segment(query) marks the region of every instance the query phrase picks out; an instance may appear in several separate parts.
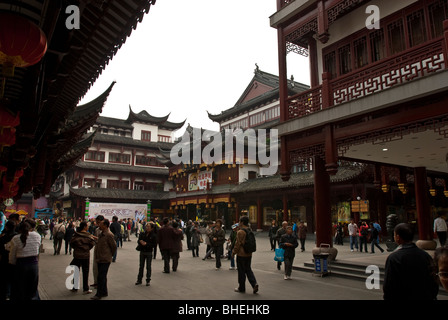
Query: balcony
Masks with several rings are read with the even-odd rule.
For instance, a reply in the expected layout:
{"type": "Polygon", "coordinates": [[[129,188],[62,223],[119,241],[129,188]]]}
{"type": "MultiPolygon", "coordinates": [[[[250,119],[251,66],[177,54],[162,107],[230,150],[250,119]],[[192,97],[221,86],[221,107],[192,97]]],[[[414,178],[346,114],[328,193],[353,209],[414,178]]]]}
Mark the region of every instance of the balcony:
{"type": "Polygon", "coordinates": [[[330,79],[328,73],[323,73],[323,80],[321,85],[293,96],[289,97],[286,101],[286,109],[282,109],[287,112],[286,120],[299,118],[339,105],[374,94],[379,93],[397,86],[411,82],[447,69],[447,47],[444,37],[439,38],[415,47],[399,54],[390,57],[364,67],[334,79],[330,79]]]}

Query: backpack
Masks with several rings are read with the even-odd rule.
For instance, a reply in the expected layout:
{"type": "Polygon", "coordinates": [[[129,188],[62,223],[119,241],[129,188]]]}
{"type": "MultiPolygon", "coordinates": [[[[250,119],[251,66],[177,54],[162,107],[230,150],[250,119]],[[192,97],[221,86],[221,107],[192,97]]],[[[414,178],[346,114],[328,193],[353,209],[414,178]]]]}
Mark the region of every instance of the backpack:
{"type": "Polygon", "coordinates": [[[249,254],[250,253],[252,253],[256,251],[256,242],[254,233],[249,229],[243,228],[243,229],[246,233],[246,237],[245,242],[243,246],[245,252],[249,254]]]}
{"type": "Polygon", "coordinates": [[[361,235],[363,236],[367,236],[368,234],[368,228],[363,226],[361,228],[361,235]]]}

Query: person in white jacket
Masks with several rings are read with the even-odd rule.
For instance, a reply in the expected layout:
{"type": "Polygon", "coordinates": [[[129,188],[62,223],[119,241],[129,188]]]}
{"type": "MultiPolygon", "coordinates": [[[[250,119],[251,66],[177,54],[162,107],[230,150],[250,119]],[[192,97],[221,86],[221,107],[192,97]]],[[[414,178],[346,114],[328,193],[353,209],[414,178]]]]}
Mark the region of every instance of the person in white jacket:
{"type": "Polygon", "coordinates": [[[447,237],[447,224],[445,220],[443,215],[439,213],[437,218],[434,221],[434,232],[437,236],[439,240],[441,247],[445,246],[447,237]]]}

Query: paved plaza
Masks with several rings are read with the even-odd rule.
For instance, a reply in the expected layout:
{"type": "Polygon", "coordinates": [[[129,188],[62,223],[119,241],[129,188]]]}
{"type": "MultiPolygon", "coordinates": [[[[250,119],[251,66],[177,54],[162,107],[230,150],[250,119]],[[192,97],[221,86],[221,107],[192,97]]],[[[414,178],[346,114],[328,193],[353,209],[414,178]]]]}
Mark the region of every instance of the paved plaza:
{"type": "MultiPolygon", "coordinates": [[[[382,289],[367,289],[364,281],[345,279],[333,276],[322,277],[306,272],[293,270],[291,280],[283,280],[283,269],[279,271],[273,258],[274,254],[270,249],[269,239],[266,232],[259,232],[257,236],[257,250],[253,257],[252,267],[260,288],[258,294],[253,294],[248,281],[246,287],[246,294],[233,292],[237,285],[237,270],[229,270],[230,261],[224,258],[221,270],[215,270],[215,260],[201,260],[205,253],[205,244],[200,245],[200,258],[194,258],[183,240],[184,250],[181,255],[177,272],[163,273],[163,264],[159,251],[152,263],[152,278],[150,287],[143,285],[136,286],[139,253],[135,249],[137,243],[135,235],[131,236],[132,241],[123,243],[123,247],[118,249],[117,261],[111,264],[108,275],[109,296],[102,300],[222,300],[238,301],[291,300],[382,300],[382,289]]],[[[41,254],[39,263],[40,271],[39,292],[42,300],[89,300],[94,293],[85,296],[81,289],[75,294],[67,289],[65,283],[68,276],[66,269],[72,259],[72,255],[65,255],[63,248],[59,256],[53,255],[52,242],[48,238],[43,240],[45,252],[41,254]]],[[[371,253],[350,252],[348,243],[335,246],[338,250],[337,260],[366,263],[383,267],[389,252],[370,254],[371,253]]],[[[310,262],[312,258],[311,250],[314,246],[314,239],[308,239],[305,252],[296,251],[295,266],[303,266],[303,262],[310,262]]],[[[439,294],[439,299],[446,300],[448,296],[439,294]]],[[[93,283],[90,271],[89,284],[93,283]]]]}

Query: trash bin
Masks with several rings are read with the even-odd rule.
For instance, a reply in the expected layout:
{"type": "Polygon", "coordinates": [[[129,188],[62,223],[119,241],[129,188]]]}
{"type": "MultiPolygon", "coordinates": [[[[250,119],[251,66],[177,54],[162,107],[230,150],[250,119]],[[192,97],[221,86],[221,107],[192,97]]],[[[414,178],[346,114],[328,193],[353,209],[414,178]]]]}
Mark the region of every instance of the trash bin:
{"type": "Polygon", "coordinates": [[[315,269],[314,274],[320,275],[321,277],[329,274],[328,261],[329,253],[320,253],[318,254],[313,254],[314,259],[314,263],[315,269]]]}

